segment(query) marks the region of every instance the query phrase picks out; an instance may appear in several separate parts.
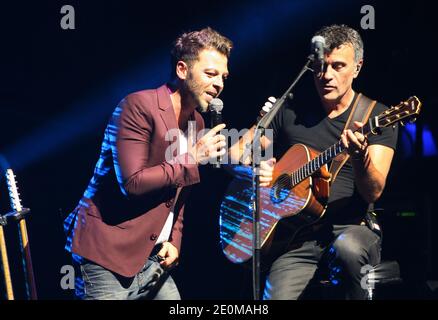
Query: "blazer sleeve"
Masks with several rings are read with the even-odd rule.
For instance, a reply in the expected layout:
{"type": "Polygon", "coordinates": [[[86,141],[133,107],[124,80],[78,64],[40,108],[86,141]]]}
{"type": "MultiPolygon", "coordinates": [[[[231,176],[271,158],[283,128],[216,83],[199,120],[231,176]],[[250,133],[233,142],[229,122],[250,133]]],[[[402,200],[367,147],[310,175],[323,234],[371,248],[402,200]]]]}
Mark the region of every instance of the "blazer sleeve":
{"type": "Polygon", "coordinates": [[[141,196],[153,191],[169,187],[175,188],[187,186],[200,182],[198,167],[189,153],[185,153],[153,166],[147,166],[150,155],[154,150],[154,146],[151,145],[151,138],[153,134],[154,126],[153,116],[149,108],[144,105],[145,101],[136,97],[135,94],[127,97],[120,103],[113,114],[109,127],[112,152],[114,164],[118,182],[123,193],[127,196],[141,196]]]}

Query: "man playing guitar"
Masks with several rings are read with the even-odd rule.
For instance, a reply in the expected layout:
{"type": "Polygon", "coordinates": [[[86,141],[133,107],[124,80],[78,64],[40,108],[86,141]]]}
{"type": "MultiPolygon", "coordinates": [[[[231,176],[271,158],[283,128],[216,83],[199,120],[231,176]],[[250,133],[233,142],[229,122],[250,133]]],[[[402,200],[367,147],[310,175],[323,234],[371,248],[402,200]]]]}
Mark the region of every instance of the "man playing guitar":
{"type": "MultiPolygon", "coordinates": [[[[270,267],[265,286],[264,299],[300,299],[316,274],[322,262],[328,262],[331,276],[346,276],[340,280],[345,286],[347,299],[366,299],[366,291],[359,285],[364,274],[360,270],[365,265],[377,265],[380,261],[381,242],[380,235],[363,223],[369,204],[375,202],[382,194],[396,147],[398,126],[383,128],[380,135],[366,135],[344,129],[354,104],[358,101],[360,95],[353,90],[352,83],[359,73],[363,63],[363,45],[359,32],[344,25],[332,25],[321,29],[316,34],[324,37],[326,42],[324,68],[314,74],[314,82],[321,101],[322,108],[311,106],[284,106],[271,122],[274,141],[262,137],[262,147],[266,149],[273,144],[276,157],[282,156],[292,145],[301,144],[319,152],[324,150],[341,139],[345,152],[343,154],[350,157],[337,173],[336,180],[331,182],[326,211],[318,226],[312,226],[314,232],[308,233],[299,244],[291,245],[277,257],[270,267]]],[[[262,188],[272,184],[276,158],[262,161],[260,167],[260,179],[262,188]]],[[[229,155],[235,161],[242,153],[243,141],[252,139],[253,129],[247,135],[229,149],[229,155]]],[[[370,117],[377,116],[388,108],[377,102],[371,112],[370,117]]],[[[356,121],[353,126],[359,128],[364,124],[356,121]]],[[[245,159],[244,164],[248,164],[251,159],[245,159]]],[[[331,179],[325,170],[326,178],[331,179]]]]}

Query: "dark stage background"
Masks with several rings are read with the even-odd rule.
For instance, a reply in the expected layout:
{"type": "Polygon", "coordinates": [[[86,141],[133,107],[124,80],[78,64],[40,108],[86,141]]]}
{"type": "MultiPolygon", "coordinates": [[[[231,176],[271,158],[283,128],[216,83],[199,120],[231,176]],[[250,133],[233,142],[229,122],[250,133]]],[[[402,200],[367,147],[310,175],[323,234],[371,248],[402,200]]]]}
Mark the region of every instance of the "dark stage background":
{"type": "MultiPolygon", "coordinates": [[[[343,23],[359,29],[365,44],[365,64],[354,88],[389,105],[396,104],[412,95],[417,95],[425,106],[415,126],[400,130],[399,146],[383,197],[378,205],[386,209],[382,219],[384,226],[384,257],[399,260],[405,283],[398,295],[407,298],[427,298],[433,296],[430,287],[438,281],[437,236],[434,227],[438,221],[434,207],[437,153],[434,143],[438,137],[434,116],[438,103],[436,84],[438,57],[434,8],[425,1],[398,2],[392,1],[183,1],[178,5],[162,1],[50,1],[2,3],[0,7],[1,58],[0,97],[0,153],[15,171],[24,206],[32,209],[28,226],[39,299],[71,299],[72,292],[61,288],[61,267],[71,262],[64,251],[63,218],[75,207],[92,174],[106,123],[116,104],[128,93],[145,88],[158,86],[167,79],[170,72],[168,54],[172,42],[181,32],[211,26],[232,39],[235,44],[229,66],[231,74],[221,97],[225,104],[224,118],[228,126],[240,129],[251,126],[260,108],[268,96],[281,96],[304,64],[312,34],[325,24],[343,23]],[[60,28],[61,6],[69,4],[75,8],[76,30],[64,30],[60,28]],[[360,30],[362,5],[372,5],[375,10],[375,30],[360,30]]],[[[184,299],[251,299],[251,271],[227,261],[221,251],[219,239],[218,208],[230,178],[225,172],[203,167],[202,182],[195,187],[186,209],[184,238],[180,265],[174,274],[184,299]]],[[[16,298],[25,299],[16,227],[10,224],[6,229],[9,256],[16,298]]],[[[303,105],[315,102],[312,78],[308,73],[295,90],[297,102],[303,105]]],[[[9,211],[9,200],[3,178],[0,184],[0,213],[9,211]]]]}

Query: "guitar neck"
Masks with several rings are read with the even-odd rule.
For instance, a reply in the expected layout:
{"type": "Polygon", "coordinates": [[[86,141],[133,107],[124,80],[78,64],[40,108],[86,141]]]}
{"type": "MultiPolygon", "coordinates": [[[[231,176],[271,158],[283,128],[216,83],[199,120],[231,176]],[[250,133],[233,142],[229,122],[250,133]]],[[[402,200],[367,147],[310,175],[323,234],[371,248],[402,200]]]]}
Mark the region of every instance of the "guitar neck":
{"type": "MultiPolygon", "coordinates": [[[[345,150],[341,140],[339,141],[319,154],[319,155],[295,171],[290,175],[292,185],[296,185],[302,181],[310,176],[345,150]]],[[[354,132],[361,132],[364,136],[368,136],[370,133],[377,134],[376,130],[378,127],[378,117],[374,117],[369,119],[369,121],[364,126],[354,132]]]]}
{"type": "Polygon", "coordinates": [[[21,211],[22,209],[21,202],[19,196],[18,190],[15,179],[15,176],[12,170],[13,169],[7,169],[6,174],[6,180],[8,188],[10,201],[12,210],[21,211]]]}

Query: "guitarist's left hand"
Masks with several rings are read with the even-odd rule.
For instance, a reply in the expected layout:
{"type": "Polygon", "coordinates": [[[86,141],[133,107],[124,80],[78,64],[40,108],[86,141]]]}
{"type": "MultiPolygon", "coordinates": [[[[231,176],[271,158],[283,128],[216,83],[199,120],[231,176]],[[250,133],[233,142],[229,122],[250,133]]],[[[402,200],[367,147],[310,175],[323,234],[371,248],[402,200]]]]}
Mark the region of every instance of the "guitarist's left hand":
{"type": "MultiPolygon", "coordinates": [[[[365,136],[359,132],[354,132],[349,129],[344,131],[341,137],[342,142],[346,148],[349,155],[354,159],[362,159],[366,157],[368,149],[368,142],[365,136]]],[[[355,121],[354,124],[356,128],[361,128],[363,125],[363,123],[355,121]]]]}
{"type": "Polygon", "coordinates": [[[272,158],[266,161],[261,161],[260,166],[260,186],[265,187],[269,186],[269,185],[273,178],[273,173],[274,167],[276,163],[276,158],[272,158]]]}

